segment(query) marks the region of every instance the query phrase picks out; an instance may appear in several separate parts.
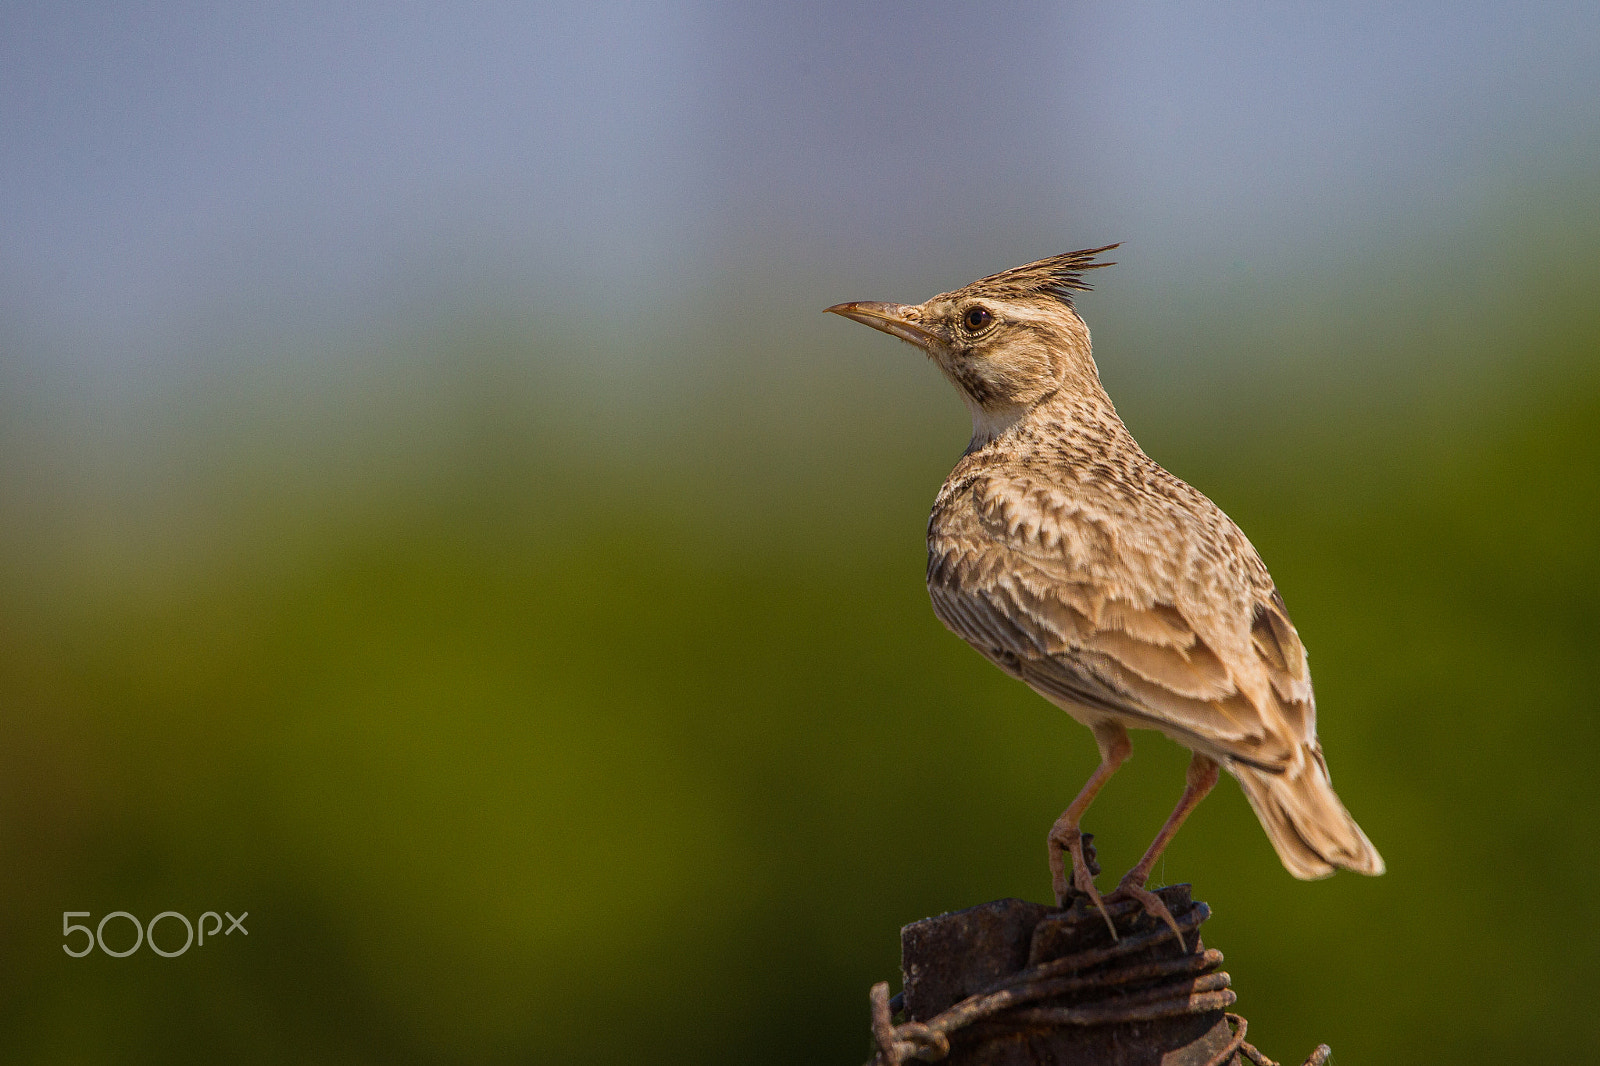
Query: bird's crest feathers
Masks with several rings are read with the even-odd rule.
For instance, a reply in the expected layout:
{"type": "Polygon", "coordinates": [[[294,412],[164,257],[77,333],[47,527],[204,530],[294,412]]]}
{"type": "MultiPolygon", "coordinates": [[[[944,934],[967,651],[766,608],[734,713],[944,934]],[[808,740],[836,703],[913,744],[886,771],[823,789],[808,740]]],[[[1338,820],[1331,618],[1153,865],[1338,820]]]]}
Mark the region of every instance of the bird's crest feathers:
{"type": "Polygon", "coordinates": [[[1120,243],[1095,248],[1073,251],[1014,268],[979,280],[971,284],[968,289],[998,296],[1048,295],[1059,299],[1069,307],[1073,307],[1072,292],[1088,291],[1093,287],[1082,278],[1084,271],[1115,265],[1115,262],[1095,262],[1095,256],[1119,247],[1120,243]]]}

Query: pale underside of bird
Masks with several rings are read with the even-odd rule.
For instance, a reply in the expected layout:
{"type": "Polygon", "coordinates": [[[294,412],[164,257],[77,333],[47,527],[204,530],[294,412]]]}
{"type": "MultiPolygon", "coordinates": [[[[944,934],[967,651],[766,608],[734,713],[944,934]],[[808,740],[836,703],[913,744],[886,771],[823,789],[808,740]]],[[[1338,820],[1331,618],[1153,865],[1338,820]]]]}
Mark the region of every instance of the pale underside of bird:
{"type": "Polygon", "coordinates": [[[1224,768],[1237,779],[1285,867],[1298,879],[1324,878],[1339,868],[1380,875],[1384,862],[1333,791],[1319,741],[1306,652],[1269,574],[1244,534],[1214,503],[1146,456],[1121,421],[1099,380],[1087,328],[1072,306],[1072,292],[1088,289],[1082,276],[1112,246],[1064,254],[997,274],[916,305],[854,301],[826,309],[907,341],[927,353],[954,385],[972,414],[973,440],[936,498],[928,527],[928,585],[936,616],[992,662],[1092,729],[1102,762],[1047,835],[1053,886],[1059,904],[1076,889],[1104,908],[1084,857],[1080,821],[1095,796],[1131,751],[1127,727],[1158,730],[1193,752],[1185,791],[1147,851],[1110,897],[1129,897],[1172,925],[1170,914],[1145,884],[1158,856],[1224,768]]]}

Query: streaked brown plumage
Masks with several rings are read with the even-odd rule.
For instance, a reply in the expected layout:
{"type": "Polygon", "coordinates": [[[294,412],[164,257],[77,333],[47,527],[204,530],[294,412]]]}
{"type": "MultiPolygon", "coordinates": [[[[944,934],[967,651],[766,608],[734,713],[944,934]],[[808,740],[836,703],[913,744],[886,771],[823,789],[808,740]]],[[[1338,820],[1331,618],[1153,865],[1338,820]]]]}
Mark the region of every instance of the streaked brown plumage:
{"type": "Polygon", "coordinates": [[[1316,733],[1315,708],[1305,651],[1264,563],[1236,525],[1204,495],[1166,471],[1139,449],[1100,383],[1087,328],[1072,307],[1071,292],[1088,288],[1081,275],[1107,247],[1065,254],[998,274],[915,306],[860,302],[827,308],[922,347],[957,388],[973,416],[973,441],[937,496],[929,523],[928,585],[937,617],[984,656],[1092,729],[1100,746],[1102,764],[1049,834],[1051,866],[1058,902],[1070,894],[1069,884],[1099,900],[1082,855],[1079,821],[1095,794],[1131,751],[1126,727],[1157,729],[1194,752],[1183,797],[1146,854],[1116,890],[1171,922],[1156,897],[1143,887],[1155,861],[1182,821],[1215,782],[1219,765],[1237,778],[1287,870],[1300,879],[1320,878],[1340,867],[1379,875],[1384,863],[1333,791],[1316,733]]]}

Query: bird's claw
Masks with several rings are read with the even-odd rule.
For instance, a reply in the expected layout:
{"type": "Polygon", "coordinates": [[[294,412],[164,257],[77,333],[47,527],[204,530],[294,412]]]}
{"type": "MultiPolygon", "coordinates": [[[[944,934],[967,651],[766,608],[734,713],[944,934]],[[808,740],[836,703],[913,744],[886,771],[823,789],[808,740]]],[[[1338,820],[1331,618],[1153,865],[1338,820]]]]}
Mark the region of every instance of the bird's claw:
{"type": "Polygon", "coordinates": [[[1112,901],[1127,899],[1138,902],[1147,915],[1166,924],[1176,936],[1180,950],[1187,950],[1183,932],[1166,905],[1159,896],[1144,887],[1143,879],[1136,869],[1124,877],[1116,889],[1105,898],[1112,901]]]}
{"type": "Polygon", "coordinates": [[[1058,907],[1066,907],[1074,892],[1085,896],[1102,915],[1114,940],[1119,939],[1119,934],[1094,883],[1094,876],[1100,872],[1095,860],[1091,834],[1085,834],[1075,828],[1064,828],[1051,833],[1051,843],[1071,858],[1070,880],[1063,862],[1053,852],[1052,873],[1053,887],[1058,907]]]}

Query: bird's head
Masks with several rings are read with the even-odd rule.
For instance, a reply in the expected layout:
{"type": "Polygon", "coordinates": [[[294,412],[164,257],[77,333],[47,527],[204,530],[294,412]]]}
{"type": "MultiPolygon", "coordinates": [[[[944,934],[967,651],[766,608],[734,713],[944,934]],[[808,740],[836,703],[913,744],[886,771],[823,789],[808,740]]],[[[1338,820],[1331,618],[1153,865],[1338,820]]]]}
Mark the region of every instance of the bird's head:
{"type": "Polygon", "coordinates": [[[956,387],[972,413],[976,444],[997,436],[1040,404],[1057,395],[1103,395],[1091,353],[1089,330],[1072,306],[1071,293],[1090,288],[1081,278],[1084,271],[1113,264],[1093,260],[1118,244],[1056,256],[990,276],[917,305],[873,302],[842,303],[826,309],[900,338],[924,350],[956,387]]]}

